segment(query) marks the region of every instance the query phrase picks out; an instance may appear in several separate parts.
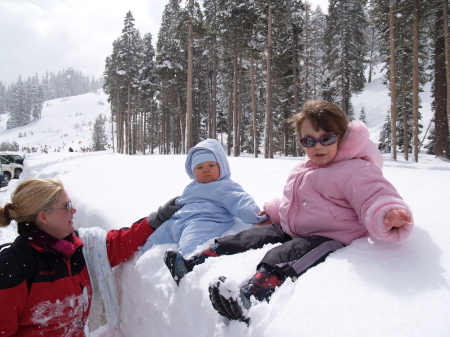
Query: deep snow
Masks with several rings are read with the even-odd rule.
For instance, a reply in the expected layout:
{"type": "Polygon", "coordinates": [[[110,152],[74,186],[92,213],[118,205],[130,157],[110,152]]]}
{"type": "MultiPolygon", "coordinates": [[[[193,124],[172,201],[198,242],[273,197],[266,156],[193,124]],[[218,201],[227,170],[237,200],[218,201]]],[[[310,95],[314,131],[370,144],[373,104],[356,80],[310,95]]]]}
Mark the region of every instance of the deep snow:
{"type": "MultiPolygon", "coordinates": [[[[450,235],[447,212],[449,205],[450,163],[421,152],[418,163],[405,161],[400,153],[396,162],[385,154],[384,174],[393,183],[413,211],[416,226],[411,236],[402,243],[386,243],[369,238],[357,240],[347,247],[330,255],[324,263],[311,269],[295,282],[288,280],[273,294],[270,304],[262,303],[250,310],[252,322],[249,326],[239,322],[227,322],[213,310],[208,297],[207,284],[217,276],[225,275],[238,284],[244,282],[253,275],[257,263],[271,246],[236,255],[210,259],[185,277],[177,288],[162,260],[163,253],[170,245],[159,246],[147,252],[137,261],[135,257],[115,269],[120,303],[121,322],[119,328],[102,327],[90,336],[234,336],[450,336],[450,235]]],[[[185,155],[124,156],[109,151],[90,153],[68,152],[68,146],[73,145],[75,150],[88,145],[91,134],[89,126],[101,112],[110,116],[105,94],[100,93],[55,100],[45,106],[42,119],[27,126],[5,131],[5,114],[0,118],[0,142],[16,140],[21,146],[51,146],[49,154],[39,153],[29,155],[20,180],[12,180],[9,187],[0,191],[0,205],[4,205],[17,184],[28,177],[56,177],[62,180],[77,210],[75,221],[77,227],[97,226],[107,229],[124,227],[145,216],[170,198],[179,194],[190,181],[184,170],[185,155]],[[52,152],[64,143],[68,144],[61,152],[52,152]],[[26,131],[27,137],[18,138],[18,134],[26,131]]],[[[278,157],[272,160],[244,157],[229,157],[233,180],[241,184],[260,206],[269,199],[280,196],[288,174],[293,167],[305,159],[278,157]]],[[[367,86],[367,90],[353,100],[358,117],[361,105],[365,107],[372,140],[377,141],[389,101],[385,88],[377,81],[367,86]]],[[[16,235],[16,226],[0,229],[0,243],[12,241],[16,235]]],[[[423,96],[424,129],[431,116],[428,96],[423,96]]]]}

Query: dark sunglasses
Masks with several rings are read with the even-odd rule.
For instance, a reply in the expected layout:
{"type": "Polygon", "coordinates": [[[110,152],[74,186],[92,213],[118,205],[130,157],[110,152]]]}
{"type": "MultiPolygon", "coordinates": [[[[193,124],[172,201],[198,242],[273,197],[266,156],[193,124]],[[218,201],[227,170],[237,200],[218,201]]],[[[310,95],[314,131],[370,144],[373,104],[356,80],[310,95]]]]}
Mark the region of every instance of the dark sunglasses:
{"type": "Polygon", "coordinates": [[[302,137],[299,139],[302,146],[307,148],[312,147],[318,142],[324,146],[328,146],[333,144],[337,142],[338,138],[339,137],[335,134],[327,134],[317,139],[315,139],[311,137],[302,137]]]}

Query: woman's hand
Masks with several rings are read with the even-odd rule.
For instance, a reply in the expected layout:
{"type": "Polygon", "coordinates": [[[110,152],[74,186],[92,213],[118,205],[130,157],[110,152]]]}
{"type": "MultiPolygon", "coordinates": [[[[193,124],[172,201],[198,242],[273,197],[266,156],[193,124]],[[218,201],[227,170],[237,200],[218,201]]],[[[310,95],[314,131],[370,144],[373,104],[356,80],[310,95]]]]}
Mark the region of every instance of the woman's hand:
{"type": "Polygon", "coordinates": [[[404,210],[391,210],[386,216],[384,220],[384,225],[389,229],[391,229],[395,227],[401,227],[406,224],[412,222],[412,219],[410,215],[404,210]]]}
{"type": "Polygon", "coordinates": [[[269,215],[267,214],[265,210],[263,210],[257,215],[259,216],[263,215],[267,215],[267,219],[265,221],[258,223],[252,224],[255,225],[259,225],[259,226],[272,224],[272,221],[269,215]]]}

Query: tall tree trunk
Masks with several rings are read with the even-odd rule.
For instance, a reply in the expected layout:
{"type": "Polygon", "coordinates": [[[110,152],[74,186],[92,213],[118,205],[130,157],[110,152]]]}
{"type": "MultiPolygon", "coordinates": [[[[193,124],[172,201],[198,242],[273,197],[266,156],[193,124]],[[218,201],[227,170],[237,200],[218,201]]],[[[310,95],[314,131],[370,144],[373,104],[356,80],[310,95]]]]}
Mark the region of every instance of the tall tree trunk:
{"type": "Polygon", "coordinates": [[[120,99],[120,88],[117,93],[117,113],[116,111],[117,117],[116,131],[117,137],[117,152],[123,155],[123,114],[121,110],[120,99]]]}
{"type": "MultiPolygon", "coordinates": [[[[447,117],[448,123],[446,124],[450,124],[450,52],[449,39],[448,16],[448,2],[449,1],[446,0],[442,1],[443,5],[444,30],[445,51],[446,65],[446,69],[447,91],[447,102],[446,106],[447,110],[447,117]]],[[[447,157],[450,157],[450,154],[447,154],[447,157]]]]}
{"type": "Polygon", "coordinates": [[[131,155],[131,84],[129,83],[127,87],[128,91],[127,102],[127,114],[126,133],[126,154],[131,155]]]}
{"type": "Polygon", "coordinates": [[[390,0],[390,82],[391,104],[391,156],[393,160],[397,160],[397,146],[396,135],[397,131],[396,124],[396,91],[395,68],[395,45],[394,22],[394,12],[395,0],[390,0]]]}
{"type": "MultiPolygon", "coordinates": [[[[178,106],[177,110],[179,115],[180,129],[182,134],[181,134],[183,153],[187,153],[185,145],[185,140],[186,140],[185,136],[186,128],[185,128],[183,123],[182,108],[180,92],[177,88],[177,102],[178,106]]],[[[191,119],[191,129],[192,127],[192,117],[191,119]]]]}
{"type": "MultiPolygon", "coordinates": [[[[407,162],[409,159],[409,147],[408,126],[408,113],[406,96],[407,94],[407,90],[405,82],[406,82],[406,79],[402,77],[400,81],[401,81],[401,96],[402,104],[403,126],[403,142],[404,158],[407,162]]],[[[403,59],[401,63],[403,70],[405,66],[403,59]]]]}
{"type": "Polygon", "coordinates": [[[216,132],[217,125],[216,123],[217,113],[217,70],[218,66],[217,57],[217,52],[215,47],[214,45],[213,58],[213,69],[212,90],[212,101],[211,132],[211,138],[216,139],[217,130],[216,132]]]}
{"type": "Polygon", "coordinates": [[[233,98],[234,95],[232,93],[229,97],[228,112],[228,116],[227,120],[228,124],[227,133],[227,155],[230,156],[231,154],[231,149],[233,145],[232,134],[231,136],[231,131],[233,127],[233,103],[234,99],[233,98]]]}
{"type": "Polygon", "coordinates": [[[143,154],[144,155],[145,155],[146,145],[145,146],[146,130],[145,126],[146,124],[146,105],[144,102],[144,111],[142,112],[141,121],[141,147],[143,154]]]}
{"type": "Polygon", "coordinates": [[[234,46],[233,65],[233,153],[234,157],[239,156],[238,149],[239,138],[238,127],[238,73],[237,56],[236,45],[234,46]]]}
{"type": "Polygon", "coordinates": [[[193,75],[193,29],[192,22],[194,19],[192,16],[193,4],[193,0],[189,0],[189,9],[191,13],[190,19],[188,25],[188,59],[187,80],[187,84],[186,119],[185,148],[186,154],[192,146],[192,112],[193,106],[192,97],[193,75]]]}
{"type": "Polygon", "coordinates": [[[435,126],[435,157],[450,158],[449,153],[449,146],[448,142],[449,132],[449,121],[447,113],[448,100],[447,95],[448,90],[447,85],[448,82],[446,65],[445,60],[445,38],[441,33],[443,30],[443,17],[443,11],[438,10],[435,22],[436,28],[435,55],[435,79],[434,88],[435,110],[435,116],[434,120],[435,126]]]}
{"type": "Polygon", "coordinates": [[[132,155],[136,154],[137,147],[138,133],[138,113],[135,111],[132,116],[131,131],[131,153],[132,155]]]}
{"type": "Polygon", "coordinates": [[[237,150],[238,156],[240,156],[241,150],[241,145],[243,141],[241,138],[242,138],[242,131],[241,133],[242,126],[243,106],[242,102],[243,92],[243,82],[242,84],[243,79],[242,72],[243,72],[242,61],[242,52],[241,50],[239,57],[238,78],[239,83],[238,84],[238,109],[237,124],[238,124],[236,129],[237,131],[237,137],[238,141],[237,146],[237,150]]]}
{"type": "Polygon", "coordinates": [[[419,113],[419,7],[418,0],[414,0],[413,42],[413,151],[414,161],[418,162],[419,146],[419,117],[418,119],[419,113]]]}
{"type": "MultiPolygon", "coordinates": [[[[115,149],[114,134],[114,118],[112,106],[114,104],[114,100],[112,97],[111,104],[111,138],[113,153],[115,153],[115,149]]],[[[118,108],[116,106],[116,133],[117,131],[117,112],[118,108]]]]}
{"type": "Polygon", "coordinates": [[[150,149],[149,149],[151,154],[154,154],[154,116],[153,105],[150,105],[150,114],[149,133],[149,145],[150,149]]]}
{"type": "Polygon", "coordinates": [[[267,47],[267,52],[266,83],[266,105],[265,128],[265,158],[273,158],[273,133],[272,110],[272,99],[271,76],[271,68],[272,46],[272,2],[273,1],[269,0],[268,26],[267,47]]]}
{"type": "Polygon", "coordinates": [[[255,78],[253,50],[251,48],[250,53],[250,64],[251,94],[252,105],[253,127],[253,136],[254,154],[255,158],[258,158],[258,143],[257,122],[257,115],[256,102],[255,81],[254,76],[255,78]]]}
{"type": "MultiPolygon", "coordinates": [[[[293,113],[296,114],[299,112],[298,88],[297,83],[298,85],[297,59],[298,37],[294,29],[293,44],[293,83],[293,109],[294,109],[293,113]]],[[[298,148],[299,146],[297,140],[297,136],[295,136],[294,143],[294,156],[298,156],[299,154],[298,148]]]]}

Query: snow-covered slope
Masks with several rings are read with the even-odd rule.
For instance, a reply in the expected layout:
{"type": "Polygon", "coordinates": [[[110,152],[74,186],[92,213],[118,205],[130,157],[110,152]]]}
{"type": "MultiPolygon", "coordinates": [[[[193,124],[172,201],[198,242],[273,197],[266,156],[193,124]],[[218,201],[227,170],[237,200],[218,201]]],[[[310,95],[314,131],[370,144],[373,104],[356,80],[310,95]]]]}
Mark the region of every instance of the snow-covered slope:
{"type": "MultiPolygon", "coordinates": [[[[101,114],[109,118],[111,113],[109,104],[107,101],[107,96],[101,89],[97,92],[76,96],[56,99],[45,102],[41,119],[30,123],[28,125],[12,129],[6,129],[6,123],[8,118],[8,114],[0,115],[0,143],[6,141],[10,143],[16,141],[20,147],[43,149],[47,146],[50,152],[59,151],[67,151],[70,146],[76,151],[89,146],[92,134],[92,129],[96,118],[101,114]]],[[[106,129],[109,141],[111,140],[111,129],[109,125],[106,129]]]]}

